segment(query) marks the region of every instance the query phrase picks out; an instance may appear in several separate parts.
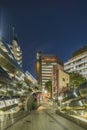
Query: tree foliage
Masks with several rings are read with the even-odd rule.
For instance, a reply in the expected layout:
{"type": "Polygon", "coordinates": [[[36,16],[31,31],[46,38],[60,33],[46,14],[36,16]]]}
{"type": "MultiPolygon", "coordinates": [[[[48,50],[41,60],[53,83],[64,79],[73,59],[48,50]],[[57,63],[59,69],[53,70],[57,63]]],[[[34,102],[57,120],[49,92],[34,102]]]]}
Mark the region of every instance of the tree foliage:
{"type": "Polygon", "coordinates": [[[70,85],[76,88],[77,87],[81,84],[85,82],[86,80],[87,79],[80,74],[75,72],[71,72],[73,73],[69,73],[70,77],[70,85]]]}

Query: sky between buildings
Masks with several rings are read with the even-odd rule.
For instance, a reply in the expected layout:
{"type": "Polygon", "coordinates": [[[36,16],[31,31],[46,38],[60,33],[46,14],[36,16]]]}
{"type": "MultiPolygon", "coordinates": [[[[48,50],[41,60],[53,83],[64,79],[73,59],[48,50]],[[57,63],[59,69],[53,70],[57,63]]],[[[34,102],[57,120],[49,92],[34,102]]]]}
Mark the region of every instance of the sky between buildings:
{"type": "Polygon", "coordinates": [[[85,45],[87,45],[87,2],[83,0],[82,1],[78,0],[73,1],[57,0],[57,3],[55,0],[51,1],[39,0],[14,0],[16,1],[8,0],[7,1],[3,0],[0,4],[0,35],[4,37],[8,42],[11,41],[12,37],[12,28],[14,25],[15,29],[15,34],[16,34],[18,38],[19,44],[21,46],[23,53],[23,68],[26,72],[27,69],[34,77],[35,75],[35,68],[36,52],[40,50],[44,53],[49,54],[57,54],[60,59],[64,60],[64,62],[68,60],[67,59],[71,57],[71,53],[76,50],[85,45]]]}

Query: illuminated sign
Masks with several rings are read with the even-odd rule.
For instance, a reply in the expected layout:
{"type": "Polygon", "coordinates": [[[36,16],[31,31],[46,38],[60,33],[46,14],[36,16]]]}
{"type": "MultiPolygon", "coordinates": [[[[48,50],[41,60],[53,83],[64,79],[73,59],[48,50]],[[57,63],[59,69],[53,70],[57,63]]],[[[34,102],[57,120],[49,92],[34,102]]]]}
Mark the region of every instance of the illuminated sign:
{"type": "Polygon", "coordinates": [[[46,57],[42,59],[44,60],[42,61],[57,61],[57,59],[53,57],[50,58],[46,57]]]}

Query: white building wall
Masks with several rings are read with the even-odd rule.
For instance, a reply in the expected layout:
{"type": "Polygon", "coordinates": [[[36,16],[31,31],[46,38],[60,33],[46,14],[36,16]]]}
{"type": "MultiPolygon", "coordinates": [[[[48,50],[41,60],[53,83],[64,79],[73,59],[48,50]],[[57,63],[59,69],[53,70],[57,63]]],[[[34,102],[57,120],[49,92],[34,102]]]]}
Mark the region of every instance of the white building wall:
{"type": "Polygon", "coordinates": [[[85,77],[87,78],[87,52],[83,53],[68,60],[68,62],[64,63],[64,70],[68,72],[77,72],[81,74],[85,77]]]}

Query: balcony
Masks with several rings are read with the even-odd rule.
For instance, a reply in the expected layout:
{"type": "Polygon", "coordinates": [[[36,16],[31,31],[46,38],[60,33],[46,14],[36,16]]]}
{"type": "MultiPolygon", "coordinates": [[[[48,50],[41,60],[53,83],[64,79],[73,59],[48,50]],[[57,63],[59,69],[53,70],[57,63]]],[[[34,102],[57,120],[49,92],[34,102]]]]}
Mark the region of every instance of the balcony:
{"type": "Polygon", "coordinates": [[[87,71],[83,71],[85,72],[80,72],[80,74],[85,75],[87,75],[87,71]]]}
{"type": "Polygon", "coordinates": [[[87,57],[87,54],[83,54],[85,55],[78,56],[77,58],[71,59],[69,61],[63,64],[66,65],[67,65],[71,63],[76,62],[76,61],[85,57],[87,57]]]}
{"type": "Polygon", "coordinates": [[[74,67],[75,65],[74,64],[72,65],[64,66],[64,70],[66,70],[74,67]]]}

